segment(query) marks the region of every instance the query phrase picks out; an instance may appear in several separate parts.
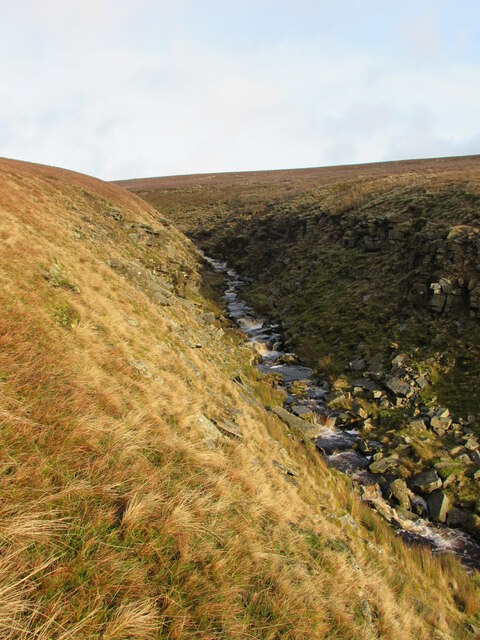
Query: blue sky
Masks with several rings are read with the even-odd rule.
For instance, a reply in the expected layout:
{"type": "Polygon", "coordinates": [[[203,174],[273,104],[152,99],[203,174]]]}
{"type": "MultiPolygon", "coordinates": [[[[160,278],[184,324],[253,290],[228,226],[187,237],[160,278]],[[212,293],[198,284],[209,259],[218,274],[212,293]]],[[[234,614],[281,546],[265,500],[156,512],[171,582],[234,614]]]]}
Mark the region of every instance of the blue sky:
{"type": "Polygon", "coordinates": [[[251,0],[224,1],[190,0],[0,0],[0,155],[67,167],[107,179],[197,172],[302,167],[416,157],[480,153],[480,3],[467,0],[408,1],[346,0],[329,1],[251,0]]]}

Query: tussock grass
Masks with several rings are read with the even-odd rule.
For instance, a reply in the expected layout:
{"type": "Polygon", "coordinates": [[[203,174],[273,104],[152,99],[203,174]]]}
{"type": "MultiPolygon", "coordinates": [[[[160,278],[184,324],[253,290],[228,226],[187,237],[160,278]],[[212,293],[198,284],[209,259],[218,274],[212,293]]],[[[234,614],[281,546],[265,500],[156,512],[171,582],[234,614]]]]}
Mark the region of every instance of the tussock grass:
{"type": "Polygon", "coordinates": [[[0,435],[0,637],[8,639],[127,638],[261,638],[270,639],[339,638],[343,639],[469,637],[468,624],[475,621],[479,589],[477,578],[466,573],[456,560],[433,558],[426,550],[410,551],[357,499],[348,480],[327,469],[312,447],[303,445],[265,410],[263,401],[278,402],[278,396],[248,364],[248,351],[238,346],[238,336],[228,328],[222,336],[201,315],[213,305],[202,297],[199,260],[191,244],[142,201],[114,186],[64,171],[14,162],[0,161],[0,435]],[[242,441],[222,436],[214,450],[207,447],[199,417],[234,420],[243,433],[242,441]],[[272,462],[282,447],[300,474],[299,488],[292,486],[272,462]],[[157,245],[129,235],[139,221],[159,232],[157,245]],[[75,323],[58,322],[51,309],[75,308],[75,323]],[[357,529],[344,528],[338,518],[347,511],[358,521],[357,529]],[[56,286],[47,277],[57,264],[56,286]],[[159,285],[172,296],[156,297],[159,285]],[[371,615],[364,615],[366,601],[371,615]]]}

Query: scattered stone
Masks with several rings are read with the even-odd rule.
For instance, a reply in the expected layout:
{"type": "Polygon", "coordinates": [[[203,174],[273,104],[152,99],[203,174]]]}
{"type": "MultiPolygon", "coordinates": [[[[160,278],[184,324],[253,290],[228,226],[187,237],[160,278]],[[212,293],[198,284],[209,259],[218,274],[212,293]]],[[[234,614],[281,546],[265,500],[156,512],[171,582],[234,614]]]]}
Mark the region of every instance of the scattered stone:
{"type": "Polygon", "coordinates": [[[206,446],[210,449],[214,449],[223,439],[222,434],[216,426],[202,414],[200,414],[195,417],[202,428],[204,432],[204,439],[206,446]]]}
{"type": "Polygon", "coordinates": [[[363,371],[366,367],[366,363],[364,359],[358,358],[354,358],[349,364],[350,368],[354,371],[363,371]]]}
{"type": "Polygon", "coordinates": [[[427,501],[430,515],[431,518],[441,523],[445,523],[450,506],[450,501],[448,497],[444,492],[440,491],[433,491],[429,496],[427,501]]]}
{"type": "Polygon", "coordinates": [[[360,605],[361,603],[361,608],[363,616],[365,620],[368,624],[372,624],[372,613],[371,608],[368,602],[364,599],[362,599],[360,605]]]}
{"type": "Polygon", "coordinates": [[[381,491],[379,484],[375,483],[376,484],[364,485],[361,486],[361,494],[364,501],[370,502],[374,502],[378,500],[382,500],[382,496],[381,491]]]}
{"type": "Polygon", "coordinates": [[[299,405],[295,405],[291,407],[291,411],[296,415],[305,419],[308,418],[313,418],[313,413],[311,408],[307,406],[299,405]]]}
{"type": "Polygon", "coordinates": [[[400,458],[409,456],[412,452],[412,448],[407,444],[401,444],[396,447],[394,451],[400,458]]]}
{"type": "Polygon", "coordinates": [[[411,480],[410,484],[412,488],[420,491],[424,493],[430,493],[433,491],[442,487],[442,481],[438,475],[436,469],[430,469],[417,475],[411,480]]]}
{"type": "Polygon", "coordinates": [[[407,509],[401,506],[397,506],[395,512],[397,517],[396,519],[399,525],[403,528],[408,528],[411,523],[419,519],[419,515],[418,515],[407,509]]]}
{"type": "Polygon", "coordinates": [[[450,454],[455,457],[461,454],[464,454],[466,451],[465,447],[459,445],[451,449],[450,454]]]}
{"type": "Polygon", "coordinates": [[[227,419],[220,420],[212,420],[218,428],[223,432],[230,436],[234,436],[235,438],[242,439],[243,435],[238,425],[231,421],[227,419]]]}
{"type": "Polygon", "coordinates": [[[470,451],[474,451],[480,448],[478,447],[480,446],[476,437],[471,435],[465,443],[465,448],[469,450],[470,451]]]}
{"type": "Polygon", "coordinates": [[[345,515],[339,518],[339,519],[342,524],[343,525],[348,526],[355,529],[359,529],[357,523],[353,517],[349,514],[345,514],[345,515]]]}
{"type": "Polygon", "coordinates": [[[282,463],[275,460],[272,460],[272,464],[277,468],[283,473],[286,475],[294,477],[299,477],[299,474],[294,470],[288,467],[282,463]]]}

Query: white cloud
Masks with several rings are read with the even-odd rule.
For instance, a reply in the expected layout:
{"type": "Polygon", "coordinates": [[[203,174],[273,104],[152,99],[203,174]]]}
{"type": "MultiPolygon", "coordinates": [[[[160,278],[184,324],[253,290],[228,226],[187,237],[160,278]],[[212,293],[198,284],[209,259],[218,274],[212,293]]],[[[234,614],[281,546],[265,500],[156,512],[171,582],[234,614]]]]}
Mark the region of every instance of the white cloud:
{"type": "MultiPolygon", "coordinates": [[[[113,2],[47,1],[43,4],[24,0],[21,9],[30,8],[29,21],[18,30],[7,28],[20,22],[20,9],[9,8],[0,39],[0,154],[69,167],[105,178],[114,178],[205,171],[307,166],[347,162],[479,151],[477,107],[480,102],[480,65],[457,62],[412,65],[412,60],[396,59],[345,41],[338,46],[325,31],[310,39],[302,39],[287,31],[281,39],[263,41],[250,51],[226,46],[185,26],[186,3],[113,2]],[[154,31],[142,42],[149,16],[154,31]]],[[[430,50],[436,34],[430,33],[430,50]]]]}

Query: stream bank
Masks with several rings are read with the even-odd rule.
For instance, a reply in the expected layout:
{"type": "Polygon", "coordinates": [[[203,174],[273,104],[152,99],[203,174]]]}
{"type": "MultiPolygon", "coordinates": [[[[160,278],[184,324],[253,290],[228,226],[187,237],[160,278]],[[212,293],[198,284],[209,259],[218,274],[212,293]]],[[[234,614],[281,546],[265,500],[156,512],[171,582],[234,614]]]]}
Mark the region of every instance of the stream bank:
{"type": "Polygon", "coordinates": [[[474,537],[460,528],[454,528],[428,520],[429,514],[435,512],[439,518],[446,506],[438,491],[442,484],[434,469],[418,476],[415,484],[408,484],[390,472],[398,464],[402,452],[387,455],[381,442],[370,440],[366,443],[360,436],[360,430],[341,420],[342,412],[329,409],[328,402],[335,394],[326,380],[318,379],[313,369],[302,365],[295,354],[285,350],[280,325],[268,321],[254,312],[240,296],[241,290],[249,281],[223,262],[201,254],[216,272],[224,274],[226,286],[224,293],[226,312],[242,331],[258,355],[258,368],[262,373],[274,376],[277,386],[283,390],[286,396],[284,407],[276,407],[272,409],[292,430],[313,441],[330,466],[350,476],[358,487],[362,497],[386,519],[407,544],[416,543],[426,545],[435,553],[453,553],[467,566],[480,569],[480,545],[474,537]],[[412,488],[416,488],[419,493],[413,493],[412,488]]]}

